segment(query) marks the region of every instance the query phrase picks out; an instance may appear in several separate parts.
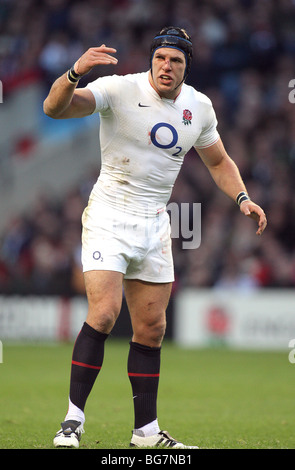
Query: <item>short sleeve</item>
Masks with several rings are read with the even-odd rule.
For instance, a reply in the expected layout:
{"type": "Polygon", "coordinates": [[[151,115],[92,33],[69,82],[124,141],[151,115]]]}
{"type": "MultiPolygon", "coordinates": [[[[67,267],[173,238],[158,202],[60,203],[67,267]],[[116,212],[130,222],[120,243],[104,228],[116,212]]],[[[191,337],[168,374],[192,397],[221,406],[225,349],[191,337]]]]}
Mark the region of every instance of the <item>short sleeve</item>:
{"type": "Polygon", "coordinates": [[[92,93],[95,99],[96,105],[95,109],[93,113],[101,112],[107,110],[109,107],[109,101],[107,87],[107,79],[111,77],[100,77],[92,82],[88,83],[85,89],[89,89],[92,93]]]}
{"type": "Polygon", "coordinates": [[[208,147],[212,145],[217,142],[219,138],[219,134],[217,130],[217,124],[218,124],[214,110],[212,104],[210,100],[207,100],[210,102],[203,105],[207,107],[204,114],[202,130],[197,140],[194,145],[195,148],[200,149],[208,147]]]}

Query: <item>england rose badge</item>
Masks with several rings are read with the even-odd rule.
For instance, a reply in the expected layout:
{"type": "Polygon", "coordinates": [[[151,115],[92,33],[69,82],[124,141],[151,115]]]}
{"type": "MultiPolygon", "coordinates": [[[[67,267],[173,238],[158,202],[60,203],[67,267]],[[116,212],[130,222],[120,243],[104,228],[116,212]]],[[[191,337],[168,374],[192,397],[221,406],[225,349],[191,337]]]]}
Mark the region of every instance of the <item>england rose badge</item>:
{"type": "Polygon", "coordinates": [[[186,125],[191,124],[192,116],[192,114],[190,110],[186,109],[183,112],[183,120],[182,122],[186,125]]]}

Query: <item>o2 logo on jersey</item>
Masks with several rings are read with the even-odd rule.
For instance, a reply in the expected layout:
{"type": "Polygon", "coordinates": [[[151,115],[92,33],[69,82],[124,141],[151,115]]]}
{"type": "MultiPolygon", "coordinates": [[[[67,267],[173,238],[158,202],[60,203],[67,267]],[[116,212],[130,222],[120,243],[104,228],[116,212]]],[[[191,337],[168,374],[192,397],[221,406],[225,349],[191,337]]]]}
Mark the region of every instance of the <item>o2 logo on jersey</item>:
{"type": "Polygon", "coordinates": [[[94,251],[93,254],[93,259],[97,261],[103,262],[103,259],[101,255],[100,251],[94,251]]]}
{"type": "Polygon", "coordinates": [[[182,149],[182,147],[176,145],[178,141],[178,134],[175,128],[170,124],[163,122],[161,122],[154,125],[150,133],[150,137],[153,144],[157,147],[161,149],[169,149],[175,147],[177,151],[171,155],[178,156],[182,149]]]}

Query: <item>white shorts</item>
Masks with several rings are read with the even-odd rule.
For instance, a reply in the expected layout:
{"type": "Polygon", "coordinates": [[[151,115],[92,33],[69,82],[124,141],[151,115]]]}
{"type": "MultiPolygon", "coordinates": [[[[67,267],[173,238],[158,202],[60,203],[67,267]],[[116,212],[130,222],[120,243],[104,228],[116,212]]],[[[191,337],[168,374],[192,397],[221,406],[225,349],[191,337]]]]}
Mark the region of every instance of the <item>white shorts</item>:
{"type": "Polygon", "coordinates": [[[171,232],[169,216],[165,210],[161,212],[155,217],[145,217],[126,213],[92,200],[83,212],[82,219],[83,228],[82,233],[82,260],[83,272],[94,270],[109,270],[123,273],[125,279],[137,279],[157,283],[174,282],[174,271],[171,242],[171,232]]]}

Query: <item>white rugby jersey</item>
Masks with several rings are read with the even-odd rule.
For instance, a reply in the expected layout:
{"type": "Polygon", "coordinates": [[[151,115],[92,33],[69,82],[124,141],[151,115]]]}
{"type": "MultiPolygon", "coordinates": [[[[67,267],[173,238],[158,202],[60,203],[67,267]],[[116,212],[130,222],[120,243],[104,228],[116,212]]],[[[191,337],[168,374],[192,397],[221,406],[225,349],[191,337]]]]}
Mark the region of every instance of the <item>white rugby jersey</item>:
{"type": "Polygon", "coordinates": [[[95,112],[100,112],[101,171],[97,182],[94,186],[91,197],[124,211],[152,217],[164,209],[172,192],[173,186],[182,165],[185,154],[193,147],[201,149],[212,145],[220,138],[216,129],[217,121],[211,102],[208,97],[197,91],[193,87],[183,84],[181,91],[175,100],[161,98],[149,82],[149,72],[120,76],[116,75],[99,78],[86,86],[94,95],[96,103],[95,112]]]}

